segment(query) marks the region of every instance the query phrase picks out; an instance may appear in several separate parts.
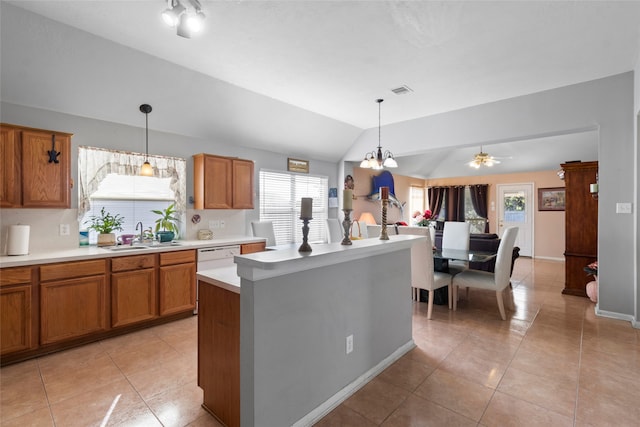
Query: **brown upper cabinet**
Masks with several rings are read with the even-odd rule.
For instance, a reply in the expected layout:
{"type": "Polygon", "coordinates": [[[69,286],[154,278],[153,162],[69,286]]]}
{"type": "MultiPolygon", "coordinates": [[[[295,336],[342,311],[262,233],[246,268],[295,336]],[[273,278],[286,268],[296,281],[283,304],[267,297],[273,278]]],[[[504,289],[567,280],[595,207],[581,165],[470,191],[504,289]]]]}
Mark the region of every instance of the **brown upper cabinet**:
{"type": "Polygon", "coordinates": [[[254,166],[253,161],[207,154],[195,154],[194,159],[194,209],[253,209],[254,175],[254,166]]]}
{"type": "Polygon", "coordinates": [[[70,200],[71,180],[70,176],[71,162],[71,134],[4,124],[0,124],[0,163],[2,167],[0,174],[0,207],[9,208],[70,208],[70,200]]]}

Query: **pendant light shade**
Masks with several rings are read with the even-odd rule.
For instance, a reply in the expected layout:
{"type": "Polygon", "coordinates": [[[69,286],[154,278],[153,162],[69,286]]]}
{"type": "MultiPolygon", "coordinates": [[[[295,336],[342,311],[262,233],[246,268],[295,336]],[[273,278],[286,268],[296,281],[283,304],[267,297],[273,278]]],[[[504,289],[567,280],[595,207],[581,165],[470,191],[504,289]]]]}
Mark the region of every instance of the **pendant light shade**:
{"type": "Polygon", "coordinates": [[[381,103],[385,100],[381,99],[376,100],[379,106],[379,143],[377,149],[366,154],[360,165],[361,168],[370,168],[376,170],[381,170],[385,167],[390,168],[396,168],[398,165],[391,152],[387,150],[383,152],[381,148],[381,103]]]}
{"type": "Polygon", "coordinates": [[[141,112],[145,114],[145,126],[146,134],[145,132],[146,137],[145,152],[145,161],[141,167],[140,171],[140,175],[145,176],[153,176],[153,168],[148,160],[148,114],[152,111],[152,107],[148,104],[143,104],[139,107],[141,112]]]}

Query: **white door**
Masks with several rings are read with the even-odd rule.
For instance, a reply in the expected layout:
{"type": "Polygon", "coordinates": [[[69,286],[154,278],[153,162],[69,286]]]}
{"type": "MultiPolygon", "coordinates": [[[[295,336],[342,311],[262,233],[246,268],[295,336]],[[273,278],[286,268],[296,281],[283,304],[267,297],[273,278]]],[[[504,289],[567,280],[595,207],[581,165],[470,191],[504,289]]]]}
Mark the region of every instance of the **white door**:
{"type": "Polygon", "coordinates": [[[497,212],[498,235],[501,237],[505,228],[515,226],[519,228],[515,246],[520,247],[520,256],[533,256],[533,218],[534,210],[533,187],[533,183],[527,183],[523,184],[497,184],[497,203],[498,207],[497,212]]]}

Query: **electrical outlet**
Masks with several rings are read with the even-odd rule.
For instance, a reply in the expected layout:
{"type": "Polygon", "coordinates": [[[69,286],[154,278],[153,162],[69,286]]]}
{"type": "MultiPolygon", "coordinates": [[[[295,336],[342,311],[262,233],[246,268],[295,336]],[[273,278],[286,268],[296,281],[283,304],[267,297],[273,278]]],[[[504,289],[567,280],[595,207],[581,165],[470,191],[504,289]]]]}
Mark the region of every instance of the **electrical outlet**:
{"type": "Polygon", "coordinates": [[[225,222],[224,220],[220,220],[220,228],[225,228],[225,222]]]}
{"type": "Polygon", "coordinates": [[[351,354],[349,353],[353,352],[353,335],[350,335],[346,337],[346,354],[351,354]]]}
{"type": "Polygon", "coordinates": [[[69,236],[70,234],[70,225],[68,224],[60,224],[59,227],[59,235],[62,236],[69,236]]]}
{"type": "Polygon", "coordinates": [[[621,214],[631,214],[632,212],[632,204],[630,203],[616,203],[616,213],[621,214]]]}

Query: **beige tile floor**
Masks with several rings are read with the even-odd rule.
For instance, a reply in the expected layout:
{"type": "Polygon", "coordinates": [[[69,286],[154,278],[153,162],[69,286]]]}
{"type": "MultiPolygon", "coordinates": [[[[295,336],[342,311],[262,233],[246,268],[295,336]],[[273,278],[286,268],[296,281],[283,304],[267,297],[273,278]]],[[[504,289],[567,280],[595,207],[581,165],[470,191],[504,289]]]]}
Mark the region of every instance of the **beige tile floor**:
{"type": "MultiPolygon", "coordinates": [[[[640,418],[640,330],[633,329],[628,322],[595,317],[593,305],[588,299],[561,295],[564,277],[562,263],[518,258],[513,276],[516,312],[510,312],[507,322],[500,319],[494,296],[488,292],[472,290],[470,300],[460,300],[458,312],[451,312],[444,306],[435,306],[432,320],[426,320],[426,303],[413,303],[414,340],[417,346],[322,419],[317,426],[543,426],[637,426],[640,418]]],[[[221,426],[201,408],[202,392],[197,386],[196,321],[195,317],[2,368],[0,372],[0,426],[221,426]]]]}

